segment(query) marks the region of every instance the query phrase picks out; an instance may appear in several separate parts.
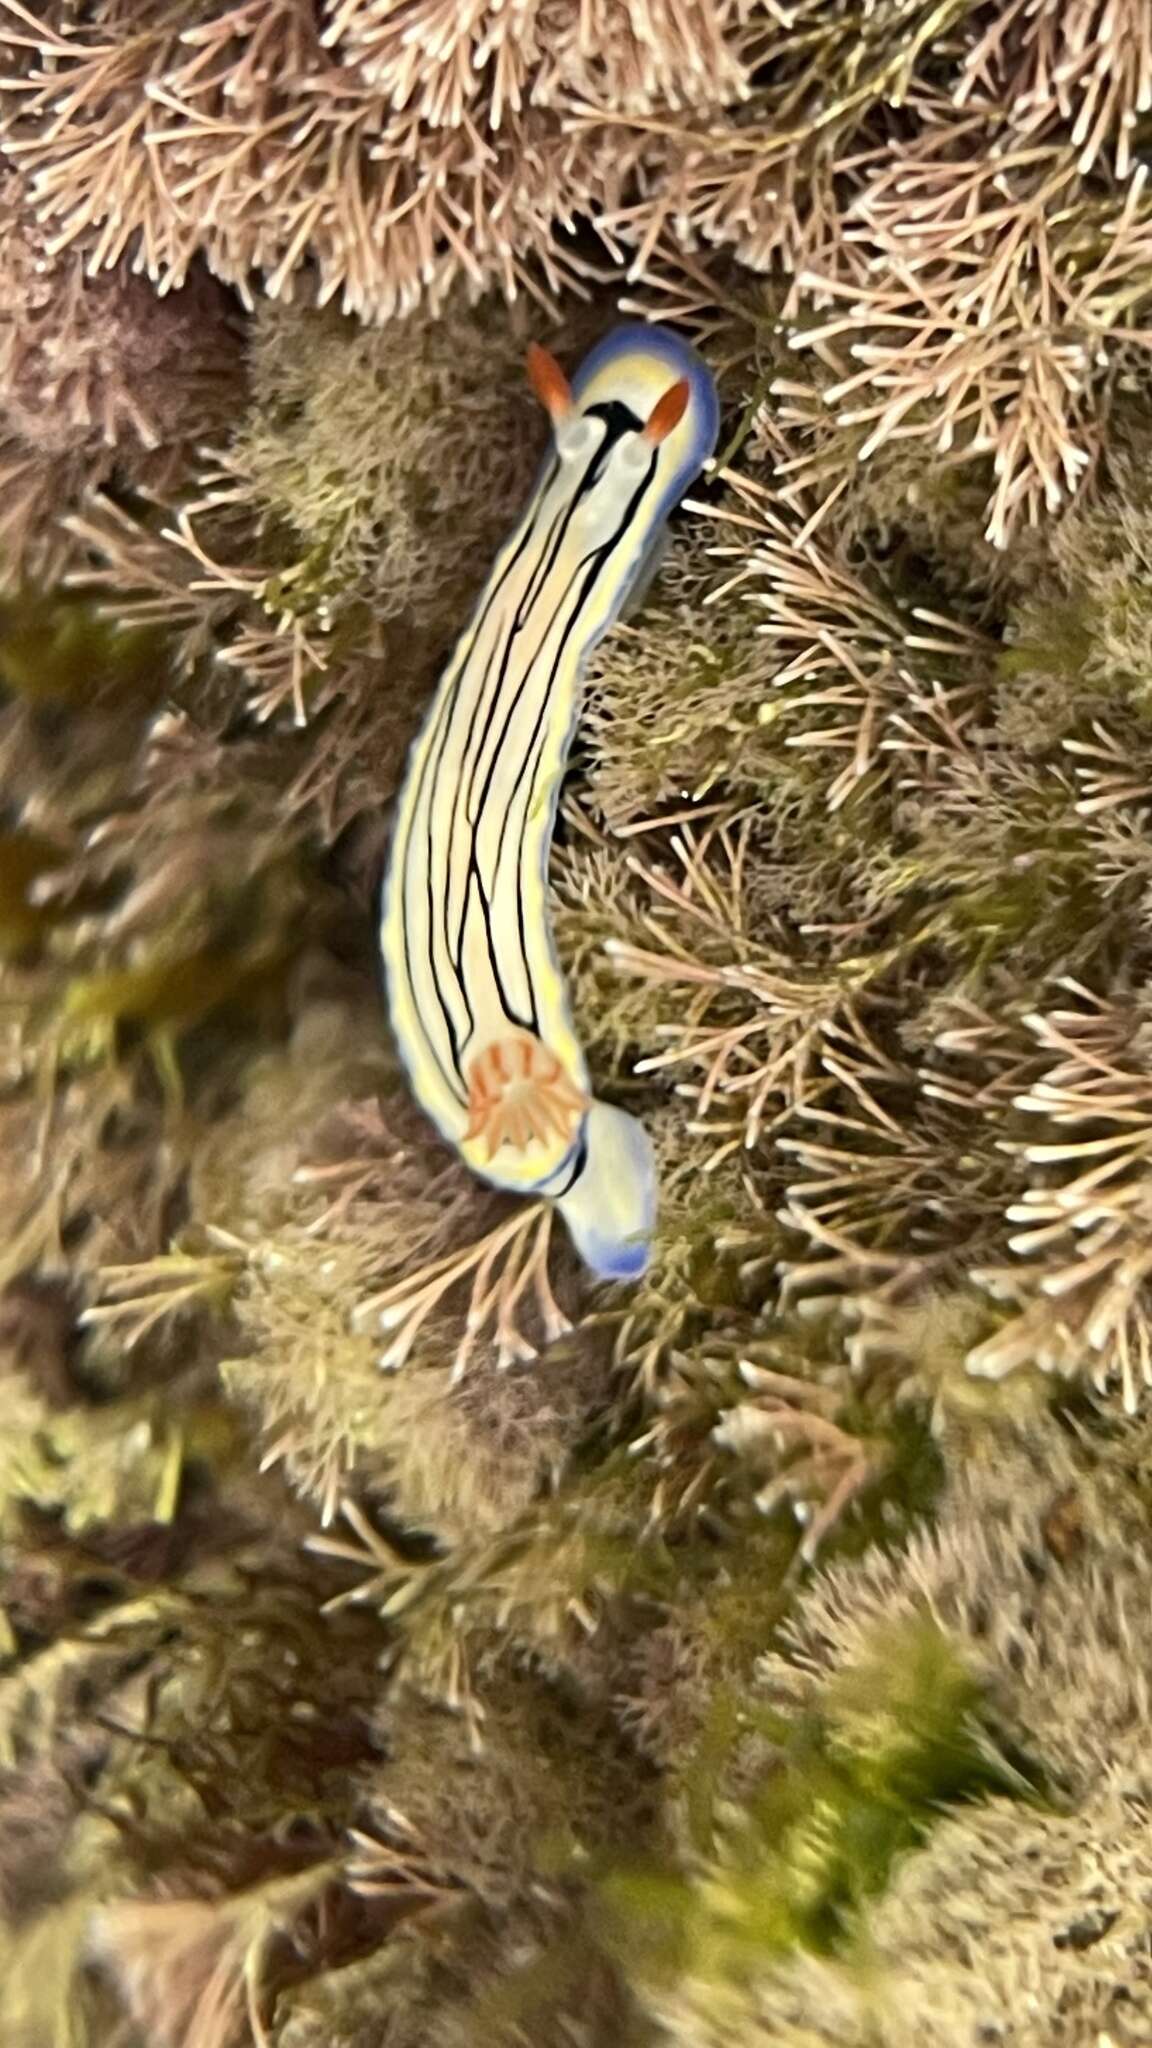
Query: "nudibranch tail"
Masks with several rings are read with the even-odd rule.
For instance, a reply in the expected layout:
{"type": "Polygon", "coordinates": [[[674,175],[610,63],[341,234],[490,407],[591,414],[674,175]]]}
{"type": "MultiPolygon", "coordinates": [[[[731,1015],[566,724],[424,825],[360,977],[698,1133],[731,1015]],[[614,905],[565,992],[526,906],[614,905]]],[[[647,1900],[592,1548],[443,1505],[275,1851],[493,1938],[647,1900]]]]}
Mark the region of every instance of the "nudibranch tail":
{"type": "Polygon", "coordinates": [[[641,1276],[649,1262],[657,1210],[657,1175],[651,1143],[642,1123],[621,1109],[593,1099],[584,1126],[585,1165],[569,1191],[558,1198],[557,1205],[576,1248],[585,1264],[601,1279],[630,1280],[641,1276]]]}
{"type": "Polygon", "coordinates": [[[504,546],[441,681],[412,753],[398,804],[382,907],[380,939],[395,1041],[419,1104],[473,1172],[493,1187],[556,1200],[582,1257],[602,1278],[634,1278],[647,1263],[655,1218],[656,1178],[649,1141],[635,1119],[593,1098],[548,922],[548,861],[560,787],[588,655],[634,595],[673,508],[713,453],[719,428],[715,388],[700,356],[669,330],[638,324],[617,328],[594,348],[571,381],[543,347],[529,350],[528,376],[553,421],[554,437],[522,519],[504,546]]]}

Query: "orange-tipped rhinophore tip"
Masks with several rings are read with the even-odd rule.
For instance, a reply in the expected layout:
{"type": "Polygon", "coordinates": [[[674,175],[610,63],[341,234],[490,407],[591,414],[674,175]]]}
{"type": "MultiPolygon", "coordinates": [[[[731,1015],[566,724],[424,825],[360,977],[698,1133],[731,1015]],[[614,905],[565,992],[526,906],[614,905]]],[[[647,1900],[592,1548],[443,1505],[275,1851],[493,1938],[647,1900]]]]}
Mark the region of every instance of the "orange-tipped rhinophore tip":
{"type": "Polygon", "coordinates": [[[687,409],[691,393],[688,378],[681,378],[667,390],[657,402],[650,414],[643,430],[644,438],[655,445],[661,443],[679,424],[687,409]]]}
{"type": "Polygon", "coordinates": [[[552,354],[533,341],[527,351],[527,366],[529,379],[536,394],[556,424],[560,423],[572,409],[571,387],[562,369],[552,354]]]}

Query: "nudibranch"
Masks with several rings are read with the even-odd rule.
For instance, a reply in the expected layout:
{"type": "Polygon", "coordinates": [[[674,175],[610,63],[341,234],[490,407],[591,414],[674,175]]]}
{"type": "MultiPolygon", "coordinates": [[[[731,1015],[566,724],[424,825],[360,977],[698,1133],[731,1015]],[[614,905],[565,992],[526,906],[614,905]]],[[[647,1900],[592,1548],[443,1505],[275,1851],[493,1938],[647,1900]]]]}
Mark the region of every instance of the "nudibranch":
{"type": "Polygon", "coordinates": [[[601,1278],[634,1279],[647,1265],[656,1216],[657,1178],[650,1140],[637,1119],[592,1095],[585,1058],[574,1032],[547,914],[548,859],[563,770],[578,715],[584,665],[651,558],[668,515],[715,450],[719,414],[712,376],[694,350],[668,329],[633,323],[613,330],[587,357],[570,385],[555,358],[535,345],[528,353],[529,376],[553,423],[554,439],[522,519],[503,549],[443,675],[409,760],[399,799],[381,906],[380,939],[393,1033],[417,1102],[478,1178],[500,1189],[554,1199],[585,1263],[601,1278]]]}

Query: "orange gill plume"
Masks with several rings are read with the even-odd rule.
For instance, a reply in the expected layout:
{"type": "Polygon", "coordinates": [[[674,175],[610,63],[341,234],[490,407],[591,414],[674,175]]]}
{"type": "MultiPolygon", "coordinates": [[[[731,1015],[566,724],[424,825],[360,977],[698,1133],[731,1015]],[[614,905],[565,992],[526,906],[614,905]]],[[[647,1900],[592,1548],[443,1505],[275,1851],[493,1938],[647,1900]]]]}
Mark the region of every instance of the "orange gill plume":
{"type": "Polygon", "coordinates": [[[469,1118],[465,1143],[485,1135],[489,1160],[504,1144],[523,1152],[531,1142],[547,1143],[553,1136],[569,1143],[589,1105],[589,1098],[573,1085],[558,1058],[536,1037],[524,1032],[487,1045],[472,1061],[469,1071],[469,1118]]]}

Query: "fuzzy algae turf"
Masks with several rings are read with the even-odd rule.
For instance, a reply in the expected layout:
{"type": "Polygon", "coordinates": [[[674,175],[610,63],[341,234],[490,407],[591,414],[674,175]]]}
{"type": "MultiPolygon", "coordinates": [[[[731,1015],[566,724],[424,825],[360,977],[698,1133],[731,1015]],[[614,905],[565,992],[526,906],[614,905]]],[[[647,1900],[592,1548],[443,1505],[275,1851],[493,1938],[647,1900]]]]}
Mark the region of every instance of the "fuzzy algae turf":
{"type": "Polygon", "coordinates": [[[1144,10],[1083,4],[777,9],[649,0],[647,39],[594,0],[475,17],[426,74],[379,0],[212,10],[191,0],[36,9],[0,0],[12,116],[0,206],[0,265],[18,311],[0,331],[0,788],[0,1372],[0,2036],[6,2048],[711,2048],[1142,2047],[1148,2023],[1152,1288],[1152,495],[1144,10]],[[552,910],[578,1025],[600,1085],[643,1117],[661,1160],[660,1243],[638,1287],[590,1290],[541,1212],[486,1196],[414,1112],[387,1036],[371,950],[390,801],[421,709],[541,453],[520,358],[549,316],[499,281],[560,295],[550,346],[575,361],[633,295],[688,327],[718,374],[725,467],[700,485],[651,588],[598,654],[553,853],[552,910]],[[462,108],[496,138],[477,172],[462,108]],[[409,187],[414,148],[440,171],[409,187]]]}

